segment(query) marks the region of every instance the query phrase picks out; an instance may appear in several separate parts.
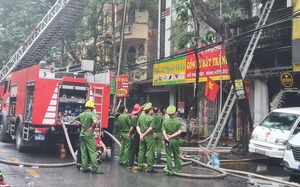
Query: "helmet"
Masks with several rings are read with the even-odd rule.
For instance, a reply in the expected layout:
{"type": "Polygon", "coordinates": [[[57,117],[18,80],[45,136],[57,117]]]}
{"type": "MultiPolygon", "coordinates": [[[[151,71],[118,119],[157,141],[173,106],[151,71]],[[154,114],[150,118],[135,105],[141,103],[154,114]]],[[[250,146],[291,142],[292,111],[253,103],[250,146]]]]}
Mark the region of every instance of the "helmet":
{"type": "Polygon", "coordinates": [[[133,109],[132,114],[136,114],[141,111],[142,107],[141,108],[140,103],[139,105],[138,103],[134,105],[133,109]]]}
{"type": "Polygon", "coordinates": [[[94,102],[90,100],[86,102],[85,107],[88,108],[94,108],[94,102]]]}
{"type": "Polygon", "coordinates": [[[152,108],[152,103],[150,101],[148,104],[147,102],[143,108],[144,111],[148,110],[152,108]]]}
{"type": "Polygon", "coordinates": [[[172,106],[167,107],[166,112],[167,114],[171,115],[175,113],[176,111],[176,107],[171,105],[172,106]]]}

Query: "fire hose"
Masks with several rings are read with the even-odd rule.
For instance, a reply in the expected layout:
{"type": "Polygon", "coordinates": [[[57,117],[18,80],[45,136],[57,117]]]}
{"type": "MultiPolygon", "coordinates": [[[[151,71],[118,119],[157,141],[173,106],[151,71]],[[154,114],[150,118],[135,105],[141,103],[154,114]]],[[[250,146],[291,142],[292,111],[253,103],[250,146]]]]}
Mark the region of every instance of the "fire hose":
{"type": "Polygon", "coordinates": [[[75,161],[77,160],[77,158],[75,154],[74,150],[71,144],[70,139],[68,134],[67,129],[64,123],[65,122],[62,122],[63,132],[64,130],[65,137],[67,141],[68,146],[72,156],[75,161]]]}
{"type": "MultiPolygon", "coordinates": [[[[182,173],[174,172],[175,177],[176,176],[192,178],[203,179],[208,179],[223,178],[227,176],[228,174],[231,175],[242,178],[245,178],[240,175],[252,176],[257,178],[271,181],[287,185],[292,186],[300,187],[300,185],[298,184],[293,183],[280,180],[269,177],[267,177],[249,172],[219,168],[210,165],[210,162],[206,164],[199,161],[198,160],[189,158],[181,157],[182,160],[185,161],[182,165],[185,166],[194,163],[198,164],[202,166],[218,172],[221,174],[215,175],[217,174],[211,175],[201,175],[186,173],[182,173]]],[[[1,159],[0,158],[0,162],[6,164],[19,166],[36,167],[61,167],[72,166],[76,164],[76,162],[64,163],[47,164],[35,163],[30,163],[20,162],[18,163],[1,159]]],[[[68,145],[73,158],[76,160],[76,157],[69,138],[65,125],[62,123],[65,136],[67,140],[68,145]]],[[[110,133],[104,130],[103,132],[112,138],[118,145],[119,146],[121,146],[121,144],[117,138],[116,138],[110,133]]],[[[153,165],[154,168],[165,168],[162,170],[166,171],[166,165],[153,165]]],[[[190,150],[198,150],[198,148],[190,148],[190,150]]],[[[247,162],[250,159],[246,159],[247,162]]]]}
{"type": "Polygon", "coordinates": [[[0,159],[0,162],[5,164],[18,166],[33,167],[61,167],[72,166],[76,164],[76,156],[74,152],[73,148],[71,144],[69,136],[67,132],[67,129],[64,123],[62,121],[62,125],[64,134],[67,141],[68,146],[72,156],[75,161],[74,162],[64,163],[56,163],[50,164],[36,163],[18,162],[9,161],[9,160],[0,159]]]}

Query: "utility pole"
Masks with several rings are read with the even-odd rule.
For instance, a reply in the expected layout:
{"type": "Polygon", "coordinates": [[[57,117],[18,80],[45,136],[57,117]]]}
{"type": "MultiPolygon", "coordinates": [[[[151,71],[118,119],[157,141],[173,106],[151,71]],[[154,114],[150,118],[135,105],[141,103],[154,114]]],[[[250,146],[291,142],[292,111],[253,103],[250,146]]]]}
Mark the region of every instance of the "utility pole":
{"type": "MultiPolygon", "coordinates": [[[[220,65],[220,99],[219,103],[220,101],[219,105],[220,103],[219,108],[219,115],[221,115],[222,107],[222,101],[223,103],[222,99],[223,95],[222,93],[223,89],[222,76],[222,46],[221,44],[220,50],[220,54],[219,59],[220,57],[219,61],[220,65]]],[[[222,1],[224,0],[220,0],[220,18],[222,19],[223,8],[222,5],[223,7],[222,1]]]]}
{"type": "Polygon", "coordinates": [[[118,61],[117,74],[115,82],[115,92],[113,102],[113,110],[115,113],[116,106],[117,94],[117,90],[119,82],[118,80],[120,72],[120,66],[122,58],[123,53],[124,37],[125,26],[127,10],[127,4],[128,0],[124,0],[124,6],[122,22],[120,37],[120,43],[119,56],[118,61]]]}

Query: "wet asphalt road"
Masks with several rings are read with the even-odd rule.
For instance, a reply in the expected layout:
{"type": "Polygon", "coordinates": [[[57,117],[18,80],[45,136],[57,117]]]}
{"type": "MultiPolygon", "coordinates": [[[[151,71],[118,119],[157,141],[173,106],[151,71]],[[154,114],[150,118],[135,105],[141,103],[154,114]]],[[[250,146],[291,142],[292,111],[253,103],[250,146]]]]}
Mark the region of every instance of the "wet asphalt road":
{"type": "MultiPolygon", "coordinates": [[[[28,186],[28,182],[34,182],[34,187],[73,186],[87,186],[91,187],[98,186],[121,187],[144,187],[161,186],[184,187],[198,187],[202,186],[207,187],[239,187],[252,186],[247,179],[243,179],[232,176],[228,176],[222,179],[195,179],[172,176],[165,176],[161,170],[156,174],[150,174],[146,172],[140,172],[127,169],[127,167],[119,166],[117,160],[110,161],[106,161],[101,164],[101,170],[106,173],[103,175],[87,174],[79,172],[74,166],[50,168],[32,167],[17,166],[0,163],[0,168],[4,176],[6,182],[13,187],[17,187],[28,186]]],[[[59,150],[51,149],[52,150],[37,149],[23,153],[16,152],[14,143],[0,143],[0,158],[16,162],[51,163],[61,163],[74,162],[69,153],[65,159],[60,158],[59,150]]],[[[195,165],[191,165],[183,168],[183,172],[198,174],[212,174],[213,172],[204,168],[199,167],[195,165]]],[[[284,186],[271,183],[266,183],[258,186],[284,186]]]]}

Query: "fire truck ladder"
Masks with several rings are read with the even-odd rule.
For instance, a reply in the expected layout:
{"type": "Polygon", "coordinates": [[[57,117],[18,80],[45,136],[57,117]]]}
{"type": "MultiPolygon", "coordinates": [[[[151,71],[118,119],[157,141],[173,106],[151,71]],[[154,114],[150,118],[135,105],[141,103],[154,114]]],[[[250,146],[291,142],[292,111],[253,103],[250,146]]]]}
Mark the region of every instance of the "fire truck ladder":
{"type": "Polygon", "coordinates": [[[29,35],[25,41],[19,48],[9,61],[5,64],[0,72],[0,82],[2,82],[11,72],[15,71],[38,64],[46,53],[55,43],[60,37],[69,27],[72,23],[83,11],[86,5],[80,0],[57,0],[57,1],[42,20],[36,27],[33,32],[29,35]]]}
{"type": "MultiPolygon", "coordinates": [[[[253,34],[249,44],[239,68],[241,72],[242,78],[244,79],[247,73],[249,67],[253,58],[253,54],[261,35],[263,29],[258,29],[261,27],[265,25],[275,1],[276,0],[268,0],[265,5],[263,11],[259,20],[256,26],[255,31],[253,34]]],[[[234,87],[232,84],[229,94],[225,103],[223,107],[220,115],[217,122],[206,149],[210,152],[213,152],[217,145],[226,123],[230,113],[236,100],[236,96],[234,87]]]]}
{"type": "MultiPolygon", "coordinates": [[[[104,88],[100,87],[99,87],[94,87],[94,103],[96,111],[96,115],[100,118],[98,119],[102,119],[103,107],[104,90],[104,88]]],[[[101,125],[101,120],[100,123],[101,125]]]]}

